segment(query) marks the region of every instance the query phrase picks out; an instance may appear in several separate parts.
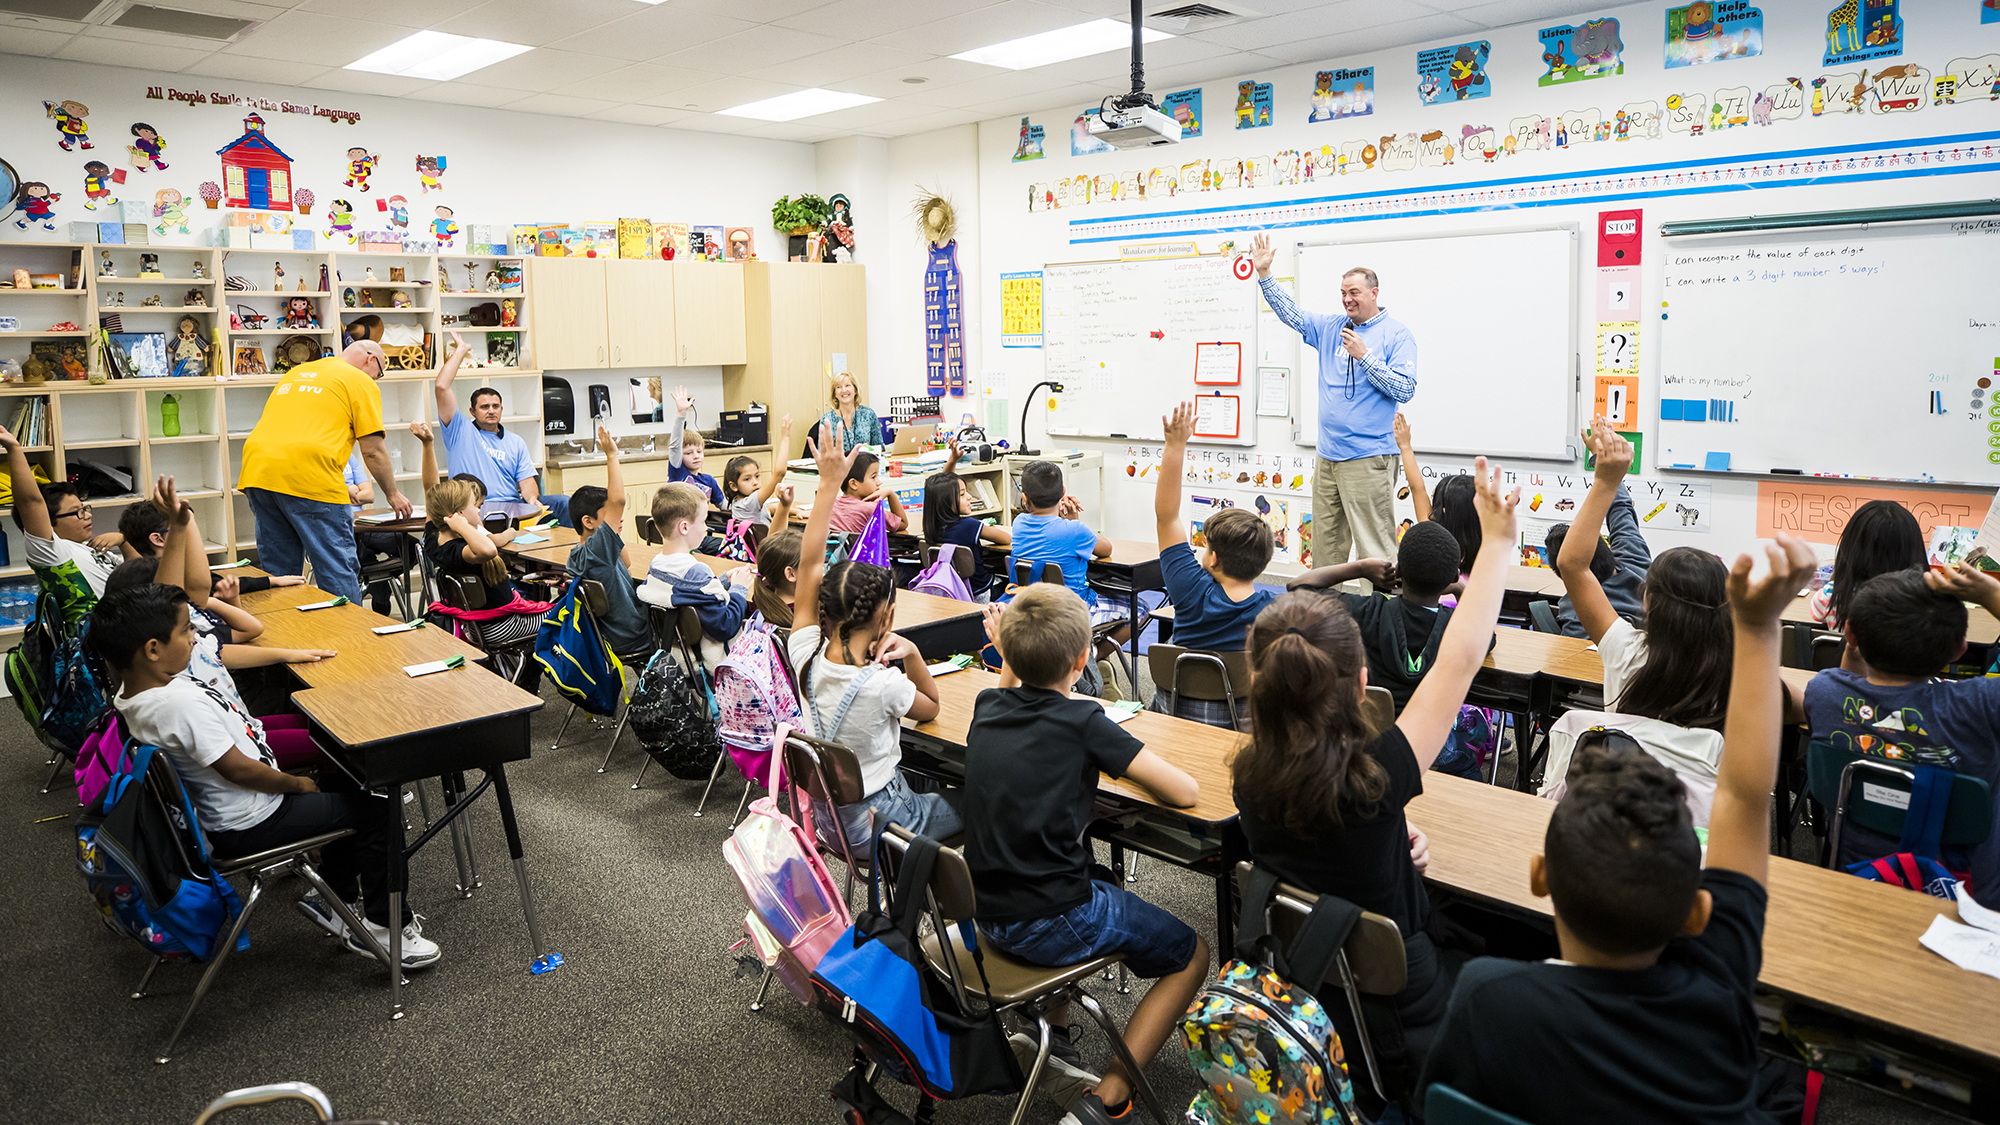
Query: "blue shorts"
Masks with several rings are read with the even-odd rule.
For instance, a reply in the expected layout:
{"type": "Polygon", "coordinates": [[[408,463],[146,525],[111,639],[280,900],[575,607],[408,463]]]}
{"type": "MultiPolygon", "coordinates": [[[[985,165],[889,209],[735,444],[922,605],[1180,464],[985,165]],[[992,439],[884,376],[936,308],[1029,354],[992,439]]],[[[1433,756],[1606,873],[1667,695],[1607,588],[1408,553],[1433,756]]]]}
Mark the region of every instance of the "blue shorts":
{"type": "Polygon", "coordinates": [[[1113,884],[1092,878],[1092,899],[1059,915],[1003,924],[979,923],[979,928],[996,947],[1028,963],[1050,967],[1071,965],[1113,952],[1120,953],[1132,973],[1144,978],[1161,978],[1185,969],[1194,954],[1198,938],[1194,930],[1169,912],[1113,884]]]}

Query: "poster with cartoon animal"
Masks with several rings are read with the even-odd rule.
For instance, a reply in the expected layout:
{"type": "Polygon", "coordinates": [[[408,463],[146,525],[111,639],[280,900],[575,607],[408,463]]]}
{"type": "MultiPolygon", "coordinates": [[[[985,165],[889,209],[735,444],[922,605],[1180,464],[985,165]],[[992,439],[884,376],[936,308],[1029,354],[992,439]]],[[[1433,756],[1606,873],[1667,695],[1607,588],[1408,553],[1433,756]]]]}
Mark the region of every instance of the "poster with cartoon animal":
{"type": "Polygon", "coordinates": [[[1515,142],[1514,151],[1546,150],[1553,144],[1553,130],[1551,118],[1533,114],[1510,119],[1508,134],[1515,142]]]}
{"type": "Polygon", "coordinates": [[[1833,67],[1901,55],[1903,51],[1903,22],[1900,17],[1899,0],[1841,0],[1827,12],[1825,27],[1826,43],[1822,66],[1833,67]]]}
{"type": "MultiPolygon", "coordinates": [[[[1379,139],[1376,157],[1372,165],[1386,171],[1408,171],[1417,167],[1419,136],[1413,131],[1400,134],[1385,135],[1379,139]]],[[[1371,164],[1365,146],[1362,154],[1364,166],[1371,164]]]]}
{"type": "Polygon", "coordinates": [[[1015,162],[1045,158],[1045,134],[1043,127],[1031,124],[1030,119],[1024,116],[1021,120],[1016,149],[1011,159],[1015,162]]]}
{"type": "Polygon", "coordinates": [[[1705,93],[1695,92],[1668,95],[1665,104],[1665,126],[1668,131],[1698,136],[1705,131],[1708,107],[1711,103],[1705,93]]]}
{"type": "Polygon", "coordinates": [[[1628,103],[1618,111],[1620,126],[1613,131],[1617,140],[1658,140],[1662,135],[1662,115],[1659,103],[1649,100],[1638,102],[1628,103]]]}
{"type": "Polygon", "coordinates": [[[1420,103],[1427,105],[1489,97],[1493,89],[1485,69],[1490,55],[1490,43],[1484,40],[1420,50],[1417,56],[1418,91],[1420,103]]]}
{"type": "Polygon", "coordinates": [[[1670,69],[1762,55],[1763,31],[1761,10],[1739,0],[1696,0],[1690,4],[1666,9],[1665,66],[1670,69]]]}
{"type": "Polygon", "coordinates": [[[1181,166],[1178,193],[1185,194],[1199,192],[1207,190],[1207,180],[1208,162],[1204,159],[1189,162],[1181,166]]]}
{"type": "Polygon", "coordinates": [[[1545,87],[1624,73],[1621,55],[1624,46],[1616,18],[1587,20],[1581,26],[1563,25],[1540,29],[1539,34],[1543,72],[1537,84],[1545,87]]]}
{"type": "MultiPolygon", "coordinates": [[[[1870,86],[1869,73],[1865,70],[1854,72],[1844,72],[1823,76],[1815,82],[1824,84],[1824,112],[1831,114],[1860,114],[1866,111],[1870,86]]],[[[1815,98],[1815,115],[1819,114],[1819,99],[1815,98]]]]}
{"type": "Polygon", "coordinates": [[[1237,95],[1235,105],[1236,128],[1240,130],[1267,126],[1272,123],[1273,92],[1271,84],[1252,81],[1242,81],[1237,84],[1237,95]]]}
{"type": "Polygon", "coordinates": [[[1374,87],[1374,67],[1317,71],[1310,101],[1309,123],[1372,115],[1374,87]]]}
{"type": "Polygon", "coordinates": [[[1906,63],[1884,68],[1873,73],[1870,79],[1870,108],[1877,113],[1915,112],[1922,109],[1931,96],[1931,75],[1928,69],[1914,63],[1906,63]]]}
{"type": "Polygon", "coordinates": [[[1173,92],[1162,97],[1160,101],[1160,111],[1175,120],[1181,127],[1183,140],[1197,138],[1202,135],[1202,89],[1198,88],[1173,92]]]}
{"type": "Polygon", "coordinates": [[[1981,0],[1979,9],[1982,24],[1989,24],[2000,23],[2000,0],[1981,0]]]}
{"type": "Polygon", "coordinates": [[[1363,149],[1370,150],[1372,162],[1374,146],[1365,139],[1355,139],[1343,143],[1335,165],[1336,174],[1345,174],[1364,170],[1363,149]]]}
{"type": "MultiPolygon", "coordinates": [[[[1951,78],[1956,102],[2000,100],[2000,72],[2000,54],[1988,54],[1975,58],[1956,58],[1950,61],[1941,78],[1951,78]]],[[[2000,12],[2000,6],[1996,6],[1991,11],[2000,12]]]]}
{"type": "Polygon", "coordinates": [[[1771,125],[1774,121],[1798,119],[1804,115],[1806,105],[1805,84],[1801,78],[1791,77],[1778,84],[1771,85],[1754,97],[1752,109],[1752,123],[1758,125],[1771,125]]]}

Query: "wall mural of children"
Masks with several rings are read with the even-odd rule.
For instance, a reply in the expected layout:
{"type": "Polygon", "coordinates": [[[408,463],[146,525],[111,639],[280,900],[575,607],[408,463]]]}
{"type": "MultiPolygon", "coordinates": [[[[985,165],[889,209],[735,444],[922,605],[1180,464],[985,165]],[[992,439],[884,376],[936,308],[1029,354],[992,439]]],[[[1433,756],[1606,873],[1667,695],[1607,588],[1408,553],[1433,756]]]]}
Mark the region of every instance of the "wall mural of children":
{"type": "Polygon", "coordinates": [[[169,165],[160,158],[166,143],[151,125],[142,122],[131,125],[131,133],[135,140],[128,148],[133,165],[141,171],[166,170],[169,165]]]}
{"type": "Polygon", "coordinates": [[[122,177],[122,172],[114,174],[107,164],[101,161],[93,160],[86,163],[85,167],[84,188],[86,196],[86,209],[96,210],[98,201],[102,200],[108,205],[119,203],[110,188],[117,177],[122,177]]]}
{"type": "Polygon", "coordinates": [[[406,197],[399,194],[387,198],[385,202],[389,215],[390,228],[400,235],[407,233],[409,217],[406,197]]]}
{"type": "Polygon", "coordinates": [[[368,180],[380,159],[379,154],[370,154],[365,147],[355,146],[347,149],[348,174],[344,184],[365,193],[369,190],[368,180]]]}
{"type": "Polygon", "coordinates": [[[19,204],[21,215],[16,221],[16,227],[26,230],[31,223],[40,223],[46,230],[53,231],[57,229],[52,219],[53,204],[61,199],[61,194],[52,192],[46,184],[38,181],[22,182],[20,189],[19,204]]]}
{"type": "Polygon", "coordinates": [[[184,197],[178,189],[168,188],[157,191],[153,213],[160,221],[154,228],[157,233],[164,235],[170,225],[177,225],[181,234],[191,234],[187,216],[184,197]]]}
{"type": "Polygon", "coordinates": [[[88,126],[86,120],[90,110],[82,103],[70,99],[58,103],[45,101],[44,105],[48,117],[54,120],[59,131],[61,149],[73,152],[78,145],[84,150],[90,150],[94,148],[87,134],[88,126]]]}
{"type": "Polygon", "coordinates": [[[329,239],[337,239],[344,235],[349,246],[355,244],[356,238],[353,229],[353,208],[351,202],[344,199],[336,199],[331,202],[327,215],[329,239]]]}
{"type": "Polygon", "coordinates": [[[454,210],[448,206],[439,205],[434,208],[435,218],[431,224],[433,236],[438,242],[441,248],[451,248],[454,244],[454,239],[460,228],[454,221],[454,210]]]}
{"type": "Polygon", "coordinates": [[[446,157],[418,155],[416,159],[416,167],[420,181],[420,194],[443,190],[441,179],[447,164],[446,157]]]}

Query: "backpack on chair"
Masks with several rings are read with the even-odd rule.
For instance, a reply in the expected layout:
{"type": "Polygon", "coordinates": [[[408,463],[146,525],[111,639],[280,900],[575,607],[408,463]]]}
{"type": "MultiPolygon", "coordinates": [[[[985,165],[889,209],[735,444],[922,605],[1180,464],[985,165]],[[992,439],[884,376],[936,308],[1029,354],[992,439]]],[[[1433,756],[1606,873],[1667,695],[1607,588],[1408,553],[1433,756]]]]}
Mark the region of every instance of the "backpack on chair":
{"type": "Polygon", "coordinates": [[[53,598],[44,590],[37,598],[34,617],[28,624],[17,647],[6,654],[4,662],[4,685],[39,741],[55,749],[43,727],[43,716],[48,708],[56,678],[56,656],[63,640],[53,598]]]}
{"type": "Polygon", "coordinates": [[[811,974],[828,950],[853,921],[847,903],[809,834],[779,807],[781,745],[791,726],[782,722],[774,729],[767,773],[755,779],[767,785],[767,794],[752,803],[722,850],[750,909],[744,921],[760,959],[803,1005],[815,1002],[811,974]]]}
{"type": "Polygon", "coordinates": [[[624,665],[603,638],[595,618],[583,609],[583,582],[574,582],[543,618],[539,627],[532,659],[541,666],[562,697],[593,714],[614,715],[623,697],[626,675],[624,665]]]}
{"type": "MultiPolygon", "coordinates": [[[[802,714],[798,691],[780,651],[776,632],[757,614],[740,633],[727,657],[718,666],[713,677],[718,713],[718,733],[734,764],[747,780],[760,780],[770,768],[769,756],[775,753],[776,733],[781,725],[801,726],[802,714]]],[[[783,785],[780,771],[777,784],[783,785]]]]}
{"type": "Polygon", "coordinates": [[[963,548],[957,544],[943,544],[938,546],[935,561],[914,579],[909,587],[912,591],[967,602],[974,600],[969,586],[953,565],[954,554],[963,548]]]}
{"type": "Polygon", "coordinates": [[[627,713],[629,725],[640,740],[642,749],[673,776],[685,780],[704,780],[710,776],[723,747],[715,722],[715,702],[698,652],[693,653],[694,670],[684,671],[669,649],[662,648],[648,661],[633,691],[627,713]]]}
{"type": "Polygon", "coordinates": [[[111,710],[111,696],[106,686],[109,680],[100,660],[88,642],[90,619],[85,617],[72,634],[56,648],[54,656],[54,678],[50,686],[48,705],[41,718],[41,730],[47,738],[74,754],[111,710]]]}
{"type": "Polygon", "coordinates": [[[722,535],[722,545],[717,553],[720,557],[734,561],[749,563],[756,563],[756,547],[752,536],[753,520],[732,517],[727,522],[722,535]]]}

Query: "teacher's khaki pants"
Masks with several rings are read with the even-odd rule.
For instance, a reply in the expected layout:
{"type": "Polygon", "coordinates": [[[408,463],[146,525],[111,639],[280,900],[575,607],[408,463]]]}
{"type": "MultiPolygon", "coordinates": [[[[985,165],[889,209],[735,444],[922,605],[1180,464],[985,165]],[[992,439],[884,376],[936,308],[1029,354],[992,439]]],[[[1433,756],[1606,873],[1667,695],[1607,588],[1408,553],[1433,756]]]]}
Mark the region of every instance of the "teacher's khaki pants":
{"type": "Polygon", "coordinates": [[[1313,491],[1313,567],[1343,564],[1357,548],[1359,558],[1396,559],[1393,504],[1398,458],[1384,455],[1341,461],[1318,458],[1313,491]]]}

